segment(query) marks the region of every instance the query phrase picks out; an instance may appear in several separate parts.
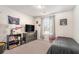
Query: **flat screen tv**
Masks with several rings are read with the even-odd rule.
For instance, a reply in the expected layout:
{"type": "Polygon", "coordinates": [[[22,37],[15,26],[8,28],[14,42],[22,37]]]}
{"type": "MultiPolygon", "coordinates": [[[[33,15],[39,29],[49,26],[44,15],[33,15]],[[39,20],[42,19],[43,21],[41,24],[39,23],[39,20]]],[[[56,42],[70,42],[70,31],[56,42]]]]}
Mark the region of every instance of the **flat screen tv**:
{"type": "Polygon", "coordinates": [[[25,32],[34,32],[34,27],[35,29],[34,25],[25,25],[25,32]]]}

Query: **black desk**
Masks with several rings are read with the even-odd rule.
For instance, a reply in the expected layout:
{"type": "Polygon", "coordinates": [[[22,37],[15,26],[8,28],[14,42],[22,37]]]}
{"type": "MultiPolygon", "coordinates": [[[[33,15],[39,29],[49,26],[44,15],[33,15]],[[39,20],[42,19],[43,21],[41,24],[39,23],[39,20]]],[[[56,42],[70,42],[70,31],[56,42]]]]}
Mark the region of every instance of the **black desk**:
{"type": "Polygon", "coordinates": [[[17,44],[21,43],[19,44],[22,45],[21,34],[10,34],[12,35],[7,35],[7,49],[9,50],[10,49],[9,46],[13,44],[19,45],[17,44]],[[10,39],[11,36],[16,38],[15,39],[15,40],[10,39]],[[20,39],[17,38],[20,37],[20,39]]]}

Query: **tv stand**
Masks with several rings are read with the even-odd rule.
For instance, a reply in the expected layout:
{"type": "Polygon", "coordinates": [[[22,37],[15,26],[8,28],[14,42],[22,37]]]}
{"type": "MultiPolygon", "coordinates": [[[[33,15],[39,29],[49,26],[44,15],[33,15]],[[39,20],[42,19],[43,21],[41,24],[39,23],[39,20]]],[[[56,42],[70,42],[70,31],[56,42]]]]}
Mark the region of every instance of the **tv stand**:
{"type": "Polygon", "coordinates": [[[37,39],[37,32],[30,32],[26,33],[26,42],[30,42],[37,39]]]}

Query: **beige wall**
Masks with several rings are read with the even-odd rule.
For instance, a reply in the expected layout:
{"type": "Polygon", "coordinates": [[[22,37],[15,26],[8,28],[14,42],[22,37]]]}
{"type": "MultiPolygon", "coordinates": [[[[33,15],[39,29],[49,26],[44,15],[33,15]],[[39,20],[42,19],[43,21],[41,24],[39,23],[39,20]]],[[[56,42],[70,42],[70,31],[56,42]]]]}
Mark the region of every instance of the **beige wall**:
{"type": "Polygon", "coordinates": [[[79,43],[79,6],[76,6],[74,10],[73,10],[74,22],[73,20],[74,25],[73,23],[74,27],[74,31],[72,32],[74,32],[73,36],[75,40],[79,43]]]}
{"type": "Polygon", "coordinates": [[[30,24],[34,25],[34,18],[32,17],[19,12],[8,8],[6,7],[1,7],[0,5],[0,28],[1,26],[0,31],[0,40],[2,41],[6,41],[6,35],[10,33],[10,29],[9,28],[10,24],[8,24],[8,16],[10,16],[20,18],[20,25],[24,28],[19,31],[22,32],[24,32],[24,29],[25,24],[30,24]]]}
{"type": "MultiPolygon", "coordinates": [[[[41,26],[38,25],[42,25],[41,21],[41,17],[39,17],[35,18],[35,21],[33,17],[29,16],[24,14],[11,9],[3,7],[0,6],[0,28],[2,25],[2,28],[0,30],[0,35],[1,33],[0,38],[2,40],[6,40],[6,34],[7,34],[9,30],[8,31],[4,29],[7,29],[9,25],[8,23],[8,19],[7,16],[9,15],[15,17],[20,18],[20,23],[23,27],[25,24],[30,24],[34,25],[35,23],[35,29],[38,30],[38,39],[41,39],[41,26]],[[38,24],[36,24],[36,21],[38,21],[38,24]],[[4,34],[5,34],[5,35],[4,36],[4,34]]],[[[63,12],[55,14],[55,29],[56,33],[55,31],[56,35],[57,36],[62,36],[69,37],[73,37],[73,26],[72,28],[73,24],[73,20],[72,11],[66,11],[68,12],[63,12]],[[59,22],[61,21],[59,20],[64,18],[67,18],[68,20],[68,25],[66,26],[60,26],[59,22]]],[[[23,28],[22,33],[24,30],[23,28]]]]}
{"type": "MultiPolygon", "coordinates": [[[[55,14],[54,13],[55,17],[55,32],[56,36],[60,36],[69,37],[73,38],[73,11],[65,11],[67,12],[63,12],[55,14]],[[64,19],[62,18],[67,18],[67,23],[69,23],[65,26],[60,26],[60,19],[64,19]]],[[[38,24],[36,24],[36,29],[37,29],[39,33],[38,34],[38,39],[40,39],[40,34],[41,36],[40,32],[41,34],[41,27],[38,26],[38,24]]],[[[39,24],[43,24],[41,22],[41,18],[39,17],[38,16],[35,20],[39,22],[39,24]]]]}
{"type": "Polygon", "coordinates": [[[35,30],[37,30],[37,38],[40,39],[41,39],[41,28],[42,30],[41,26],[42,28],[41,24],[42,26],[41,17],[36,17],[35,20],[35,30]],[[38,21],[38,24],[36,24],[36,21],[38,21]],[[39,27],[39,25],[40,25],[40,26],[39,27]]]}
{"type": "Polygon", "coordinates": [[[72,31],[73,33],[73,22],[72,11],[65,11],[67,12],[63,12],[55,14],[55,29],[56,33],[55,31],[56,36],[62,36],[69,37],[73,37],[72,33],[73,35],[72,31]],[[60,19],[65,19],[63,18],[67,18],[67,23],[69,23],[65,26],[61,26],[60,23],[60,19]]]}

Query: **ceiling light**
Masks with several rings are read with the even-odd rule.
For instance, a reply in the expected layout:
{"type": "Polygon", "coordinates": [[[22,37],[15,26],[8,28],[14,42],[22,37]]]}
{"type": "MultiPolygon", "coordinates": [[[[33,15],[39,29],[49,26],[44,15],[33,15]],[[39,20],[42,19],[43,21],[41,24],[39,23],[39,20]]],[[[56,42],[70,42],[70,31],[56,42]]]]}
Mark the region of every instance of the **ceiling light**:
{"type": "Polygon", "coordinates": [[[43,9],[45,7],[41,5],[37,5],[36,8],[43,9]]]}
{"type": "Polygon", "coordinates": [[[36,7],[41,9],[42,7],[43,6],[39,5],[36,7]]]}

